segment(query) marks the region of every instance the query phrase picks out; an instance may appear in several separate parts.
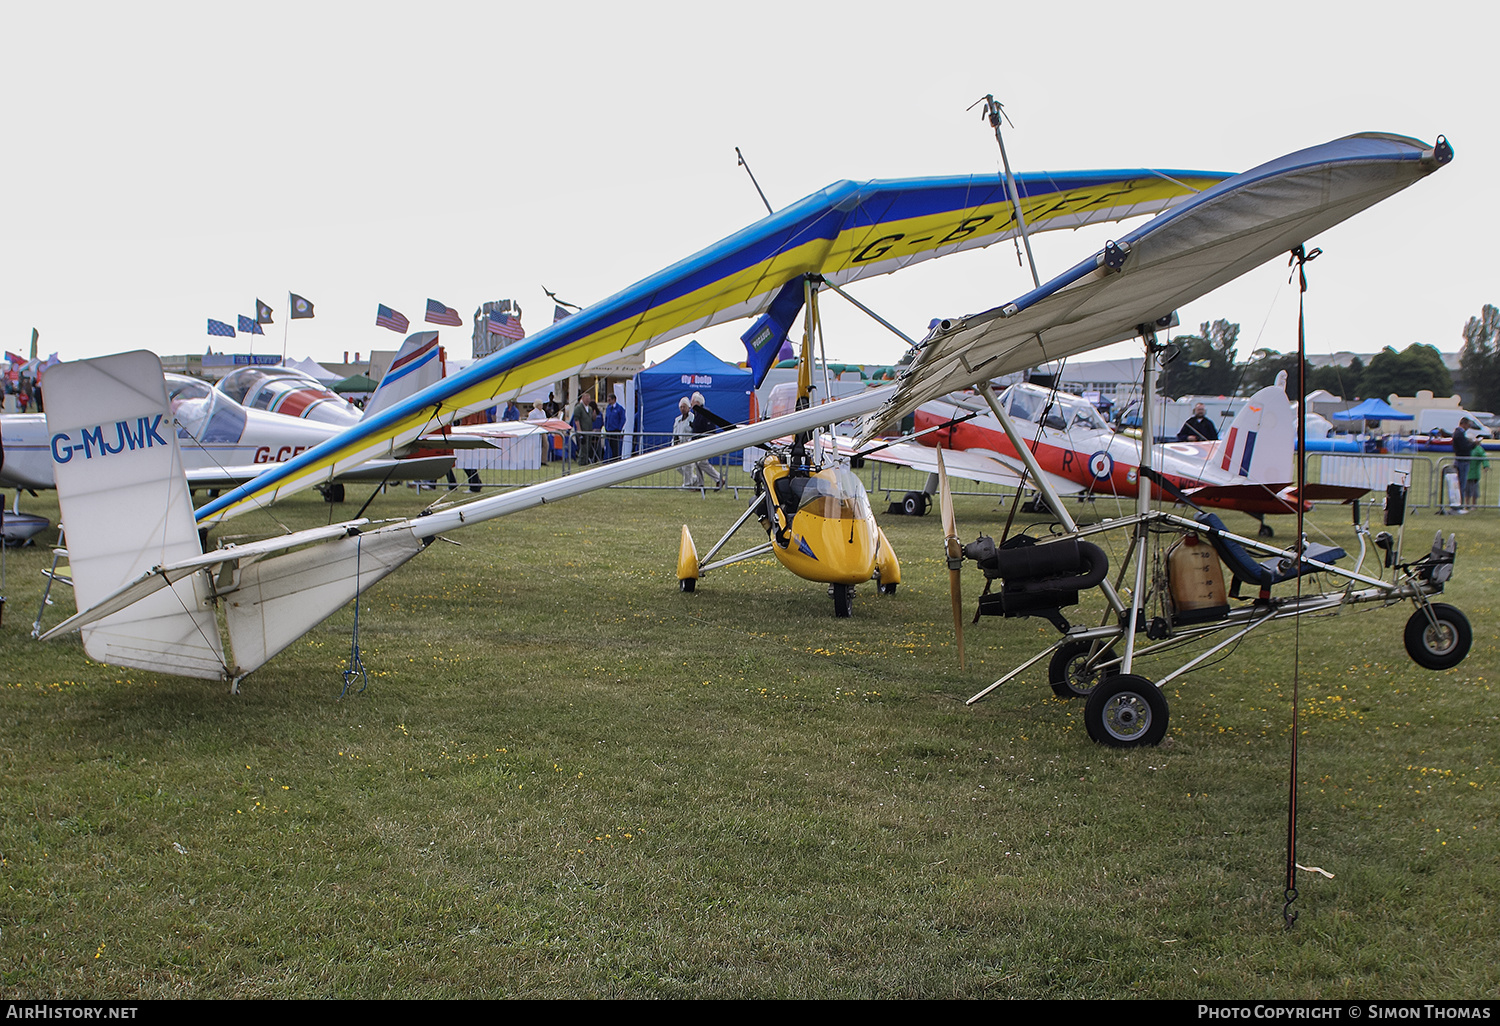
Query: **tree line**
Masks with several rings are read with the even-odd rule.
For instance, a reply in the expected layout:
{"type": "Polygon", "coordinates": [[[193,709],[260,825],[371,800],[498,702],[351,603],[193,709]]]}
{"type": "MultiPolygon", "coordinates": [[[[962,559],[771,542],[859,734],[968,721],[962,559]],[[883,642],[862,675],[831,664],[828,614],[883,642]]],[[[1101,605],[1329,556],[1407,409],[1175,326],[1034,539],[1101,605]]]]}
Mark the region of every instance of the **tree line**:
{"type": "MultiPolygon", "coordinates": [[[[1239,325],[1223,319],[1201,323],[1199,334],[1173,336],[1176,354],[1163,368],[1161,389],[1166,395],[1245,395],[1274,382],[1278,372],[1287,371],[1289,395],[1296,393],[1297,355],[1257,348],[1244,363],[1238,360],[1239,325]]],[[[1454,394],[1453,379],[1435,346],[1415,342],[1399,352],[1389,345],[1366,363],[1357,356],[1344,365],[1306,366],[1308,393],[1321,389],[1346,399],[1415,394],[1425,388],[1438,397],[1454,394]]],[[[1465,329],[1461,365],[1467,383],[1465,402],[1472,409],[1500,409],[1500,310],[1486,304],[1481,318],[1471,318],[1465,329]]]]}

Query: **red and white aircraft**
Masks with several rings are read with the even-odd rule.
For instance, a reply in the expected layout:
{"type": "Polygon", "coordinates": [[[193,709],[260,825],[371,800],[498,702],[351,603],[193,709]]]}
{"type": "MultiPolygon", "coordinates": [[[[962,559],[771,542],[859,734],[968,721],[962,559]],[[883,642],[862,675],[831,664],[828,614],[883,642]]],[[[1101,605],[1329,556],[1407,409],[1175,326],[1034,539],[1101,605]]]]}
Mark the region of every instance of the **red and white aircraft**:
{"type": "MultiPolygon", "coordinates": [[[[1282,379],[1254,394],[1217,442],[1174,442],[1153,446],[1149,467],[1161,479],[1152,485],[1153,496],[1170,501],[1185,496],[1198,506],[1236,510],[1255,516],[1296,513],[1299,497],[1294,485],[1295,420],[1282,379]]],[[[1054,488],[1062,495],[1138,495],[1141,458],[1141,440],[1113,431],[1087,399],[1025,383],[1006,388],[997,401],[1015,422],[1054,488]]],[[[916,411],[914,429],[920,446],[950,450],[962,459],[948,461],[949,474],[1008,485],[1019,485],[1025,467],[998,420],[978,396],[951,396],[921,405],[916,411]]],[[[865,453],[867,458],[936,471],[935,455],[909,443],[865,453]]],[[[1300,499],[1304,506],[1314,500],[1349,501],[1364,493],[1365,489],[1318,485],[1305,487],[1300,499]]]]}

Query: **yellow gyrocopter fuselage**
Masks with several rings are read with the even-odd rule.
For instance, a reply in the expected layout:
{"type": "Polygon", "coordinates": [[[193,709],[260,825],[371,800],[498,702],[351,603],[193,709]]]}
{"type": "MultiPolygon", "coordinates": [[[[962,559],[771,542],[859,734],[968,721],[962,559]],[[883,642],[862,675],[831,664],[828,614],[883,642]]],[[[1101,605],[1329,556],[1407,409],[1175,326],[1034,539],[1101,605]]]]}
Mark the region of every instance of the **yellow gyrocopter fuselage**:
{"type": "Polygon", "coordinates": [[[758,484],[764,483],[766,508],[760,518],[771,539],[774,556],[791,572],[805,579],[832,584],[853,585],[869,580],[876,574],[880,553],[890,549],[874,519],[864,487],[848,466],[840,463],[800,472],[788,466],[778,457],[770,454],[761,464],[758,484]]]}

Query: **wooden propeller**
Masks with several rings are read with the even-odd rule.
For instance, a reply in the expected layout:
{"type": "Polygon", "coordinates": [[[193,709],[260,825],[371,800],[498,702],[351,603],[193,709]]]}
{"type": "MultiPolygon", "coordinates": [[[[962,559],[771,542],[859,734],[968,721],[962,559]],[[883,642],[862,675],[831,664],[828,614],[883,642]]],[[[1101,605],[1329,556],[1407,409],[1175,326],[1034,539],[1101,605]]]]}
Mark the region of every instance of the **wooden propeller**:
{"type": "Polygon", "coordinates": [[[944,553],[949,566],[950,594],[955,632],[961,669],[966,668],[963,629],[962,597],[959,562],[962,558],[962,547],[957,534],[951,491],[943,458],[943,451],[940,447],[937,452],[940,509],[944,536],[944,553]]]}

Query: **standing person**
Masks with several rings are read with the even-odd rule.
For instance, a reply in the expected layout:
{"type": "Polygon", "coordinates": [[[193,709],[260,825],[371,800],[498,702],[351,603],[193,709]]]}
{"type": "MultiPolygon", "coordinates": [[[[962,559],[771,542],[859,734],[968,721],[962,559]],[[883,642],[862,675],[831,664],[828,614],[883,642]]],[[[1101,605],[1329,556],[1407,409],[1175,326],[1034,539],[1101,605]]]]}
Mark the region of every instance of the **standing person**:
{"type": "Polygon", "coordinates": [[[594,413],[592,407],[592,397],[590,393],[584,393],[575,406],[571,416],[570,423],[574,430],[575,446],[575,456],[580,464],[591,462],[592,434],[594,427],[594,413]]]}
{"type": "Polygon", "coordinates": [[[608,458],[602,433],[603,425],[603,412],[591,393],[586,398],[588,408],[593,417],[594,431],[586,440],[589,462],[600,462],[608,458]]]}
{"type": "Polygon", "coordinates": [[[1477,503],[1478,477],[1470,478],[1473,451],[1478,447],[1477,441],[1469,436],[1468,429],[1477,431],[1478,425],[1468,417],[1463,417],[1452,437],[1452,446],[1455,465],[1460,483],[1461,503],[1461,512],[1465,513],[1477,503]]]}
{"type": "Polygon", "coordinates": [[[1197,441],[1216,441],[1218,437],[1217,429],[1213,423],[1206,415],[1206,409],[1203,403],[1197,403],[1193,409],[1193,415],[1183,425],[1177,435],[1177,440],[1190,442],[1197,441]]]}
{"type": "Polygon", "coordinates": [[[519,421],[521,417],[520,410],[515,399],[511,398],[507,403],[501,417],[502,422],[510,422],[519,421]]]}
{"type": "Polygon", "coordinates": [[[561,405],[555,400],[555,393],[549,392],[548,397],[543,405],[547,418],[556,418],[561,410],[561,405]]]}
{"type": "MultiPolygon", "coordinates": [[[[691,404],[687,396],[679,399],[679,415],[672,426],[672,444],[676,445],[691,441],[693,437],[691,404]]],[[[682,488],[702,487],[697,464],[688,463],[679,467],[683,482],[682,488]]]]}
{"type": "Polygon", "coordinates": [[[1471,508],[1478,508],[1480,504],[1480,492],[1482,481],[1482,474],[1488,470],[1489,462],[1487,454],[1482,445],[1477,440],[1470,457],[1468,472],[1466,498],[1471,508]]]}
{"type": "MultiPolygon", "coordinates": [[[[552,462],[560,459],[558,452],[558,445],[562,440],[552,434],[542,435],[543,451],[543,462],[552,462]]],[[[553,419],[546,406],[542,401],[534,401],[532,408],[527,417],[528,422],[533,422],[553,419]]]]}
{"type": "MultiPolygon", "coordinates": [[[[722,427],[734,426],[707,408],[702,393],[696,391],[692,394],[690,406],[691,427],[695,437],[711,433],[722,427]]],[[[719,469],[715,468],[710,460],[701,460],[696,465],[701,475],[711,477],[716,481],[715,490],[722,490],[726,483],[726,477],[719,469]]]]}
{"type": "Polygon", "coordinates": [[[607,394],[607,404],[604,411],[603,424],[607,446],[606,459],[617,460],[622,457],[622,436],[626,418],[626,412],[623,406],[617,401],[615,393],[611,392],[607,394]]]}

